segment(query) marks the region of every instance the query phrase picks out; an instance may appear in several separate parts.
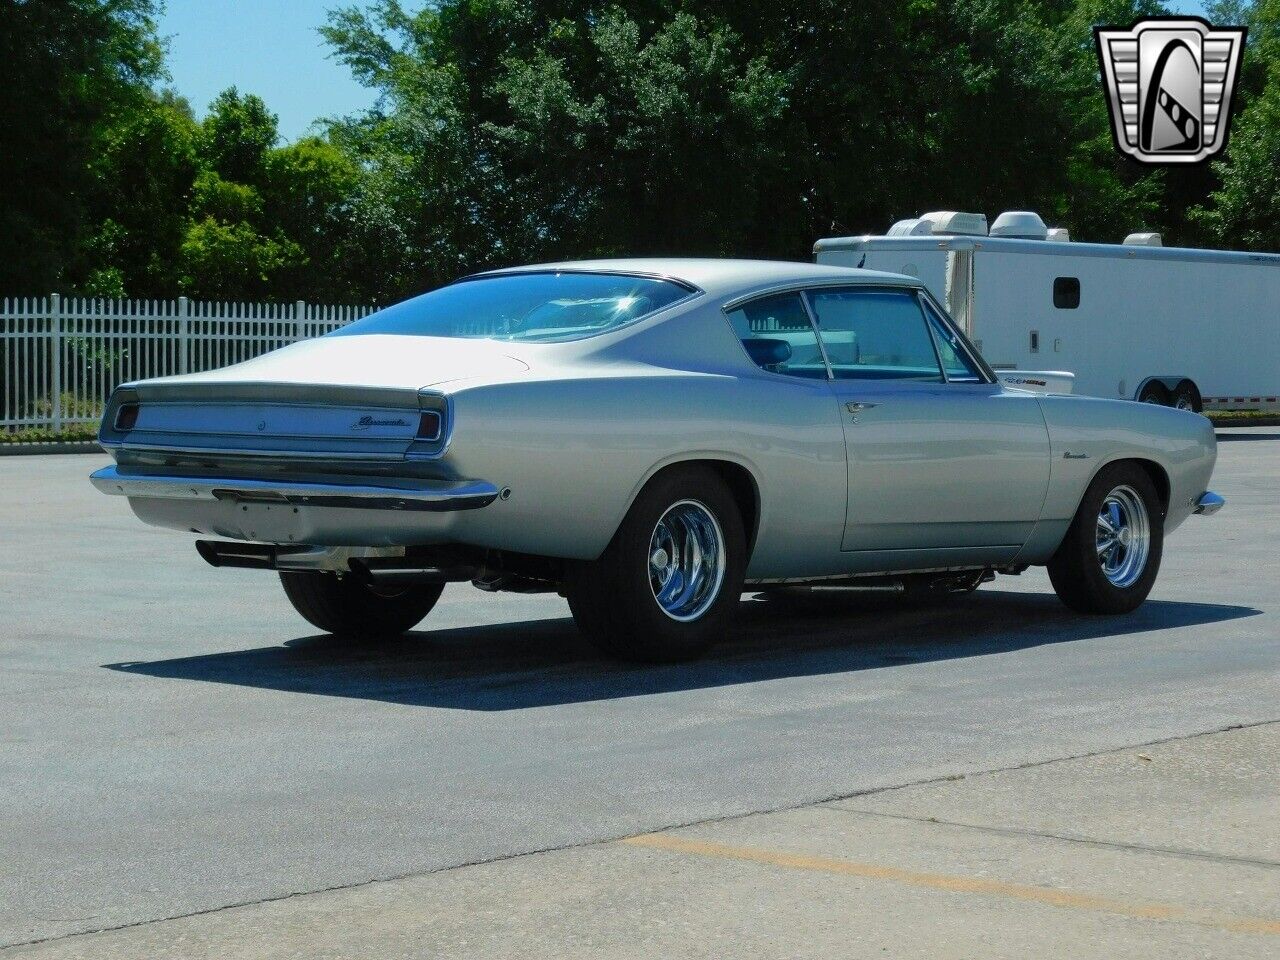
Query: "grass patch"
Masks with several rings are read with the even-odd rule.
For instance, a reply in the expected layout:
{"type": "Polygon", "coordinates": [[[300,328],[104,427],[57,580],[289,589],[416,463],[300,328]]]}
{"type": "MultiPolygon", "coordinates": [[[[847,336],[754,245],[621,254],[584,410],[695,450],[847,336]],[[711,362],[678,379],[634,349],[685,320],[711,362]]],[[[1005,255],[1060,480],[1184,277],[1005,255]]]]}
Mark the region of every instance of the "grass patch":
{"type": "Polygon", "coordinates": [[[1246,410],[1214,410],[1203,412],[1216,426],[1273,426],[1280,425],[1280,411],[1246,410]]]}
{"type": "Polygon", "coordinates": [[[0,444],[8,444],[93,441],[97,439],[98,424],[69,425],[56,432],[47,428],[28,428],[16,430],[0,430],[0,444]]]}

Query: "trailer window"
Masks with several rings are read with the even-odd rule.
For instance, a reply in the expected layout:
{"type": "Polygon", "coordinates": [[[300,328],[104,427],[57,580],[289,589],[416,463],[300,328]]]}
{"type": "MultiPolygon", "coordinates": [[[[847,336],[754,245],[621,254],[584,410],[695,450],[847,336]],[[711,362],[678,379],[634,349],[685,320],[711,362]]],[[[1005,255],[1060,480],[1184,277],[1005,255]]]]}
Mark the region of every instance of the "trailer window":
{"type": "Polygon", "coordinates": [[[1056,308],[1063,309],[1075,309],[1079,307],[1081,287],[1079,278],[1074,277],[1058,277],[1054,279],[1053,290],[1053,303],[1056,308]]]}

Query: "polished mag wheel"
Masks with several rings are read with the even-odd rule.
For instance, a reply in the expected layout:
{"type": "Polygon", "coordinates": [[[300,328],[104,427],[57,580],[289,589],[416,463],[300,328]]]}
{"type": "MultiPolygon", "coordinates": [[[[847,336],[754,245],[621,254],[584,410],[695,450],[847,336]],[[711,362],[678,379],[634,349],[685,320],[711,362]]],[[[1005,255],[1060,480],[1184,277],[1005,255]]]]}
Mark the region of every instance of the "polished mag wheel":
{"type": "Polygon", "coordinates": [[[654,527],[649,546],[649,579],[654,598],[665,615],[679,622],[692,621],[703,615],[714,602],[723,583],[725,571],[725,554],[724,535],[715,517],[706,506],[696,500],[682,500],[672,505],[662,516],[654,527]]]}
{"type": "Polygon", "coordinates": [[[1103,467],[1085,492],[1064,539],[1048,564],[1049,576],[1059,597],[1072,609],[1086,613],[1111,614],[1130,612],[1145,600],[1158,573],[1162,554],[1165,504],[1153,478],[1152,469],[1132,461],[1122,461],[1103,467]]]}
{"type": "Polygon", "coordinates": [[[1118,588],[1127,588],[1139,579],[1145,570],[1150,550],[1150,521],[1148,512],[1141,496],[1132,488],[1125,484],[1112,489],[1103,500],[1097,519],[1096,550],[1103,574],[1112,585],[1118,588]]]}
{"type": "Polygon", "coordinates": [[[658,473],[641,490],[607,548],[598,559],[568,564],[563,588],[575,619],[585,637],[603,652],[620,658],[652,662],[669,662],[694,658],[724,636],[740,600],[748,555],[746,531],[740,503],[722,475],[706,464],[677,464],[658,473]]]}

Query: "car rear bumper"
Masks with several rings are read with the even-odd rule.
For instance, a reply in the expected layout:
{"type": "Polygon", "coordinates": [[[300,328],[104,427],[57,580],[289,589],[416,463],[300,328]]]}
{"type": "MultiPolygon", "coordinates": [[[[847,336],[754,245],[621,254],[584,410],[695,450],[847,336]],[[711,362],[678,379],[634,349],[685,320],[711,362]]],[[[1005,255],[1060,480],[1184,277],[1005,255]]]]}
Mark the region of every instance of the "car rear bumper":
{"type": "Polygon", "coordinates": [[[499,497],[499,489],[491,482],[475,480],[451,481],[420,481],[411,487],[357,483],[288,481],[279,479],[215,478],[124,473],[113,465],[92,473],[90,480],[103,493],[132,498],[267,504],[290,504],[297,506],[406,511],[442,512],[468,510],[486,506],[499,497]]]}

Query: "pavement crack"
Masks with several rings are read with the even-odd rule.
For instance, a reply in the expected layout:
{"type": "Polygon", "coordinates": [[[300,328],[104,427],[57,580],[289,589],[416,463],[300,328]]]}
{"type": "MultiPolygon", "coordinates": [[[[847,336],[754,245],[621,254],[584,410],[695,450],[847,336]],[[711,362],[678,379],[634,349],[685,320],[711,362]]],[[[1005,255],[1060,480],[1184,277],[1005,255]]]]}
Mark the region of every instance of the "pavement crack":
{"type": "Polygon", "coordinates": [[[1054,840],[1098,848],[1206,861],[1224,864],[1250,866],[1268,869],[1280,869],[1280,861],[1242,857],[1191,849],[1102,840],[1081,835],[1063,834],[1026,828],[1006,827],[949,820],[940,818],[902,814],[843,806],[839,800],[818,806],[821,810],[955,828],[1001,836],[1054,840]]]}
{"type": "MultiPolygon", "coordinates": [[[[1076,754],[969,772],[946,774],[900,783],[805,800],[772,807],[661,825],[620,834],[504,854],[427,869],[403,872],[398,874],[235,902],[197,910],[4,944],[0,944],[0,954],[37,945],[137,928],[167,922],[214,914],[320,894],[358,889],[378,884],[419,878],[471,867],[482,866],[535,855],[605,845],[643,834],[659,833],[708,824],[725,823],[750,817],[814,807],[837,810],[833,803],[915,787],[937,784],[969,778],[1030,769],[1068,761],[1115,754],[1156,745],[1186,741],[1236,730],[1280,724],[1280,718],[1261,721],[1231,724],[1208,730],[1076,754]]],[[[844,812],[861,812],[845,808],[844,812]]]]}

